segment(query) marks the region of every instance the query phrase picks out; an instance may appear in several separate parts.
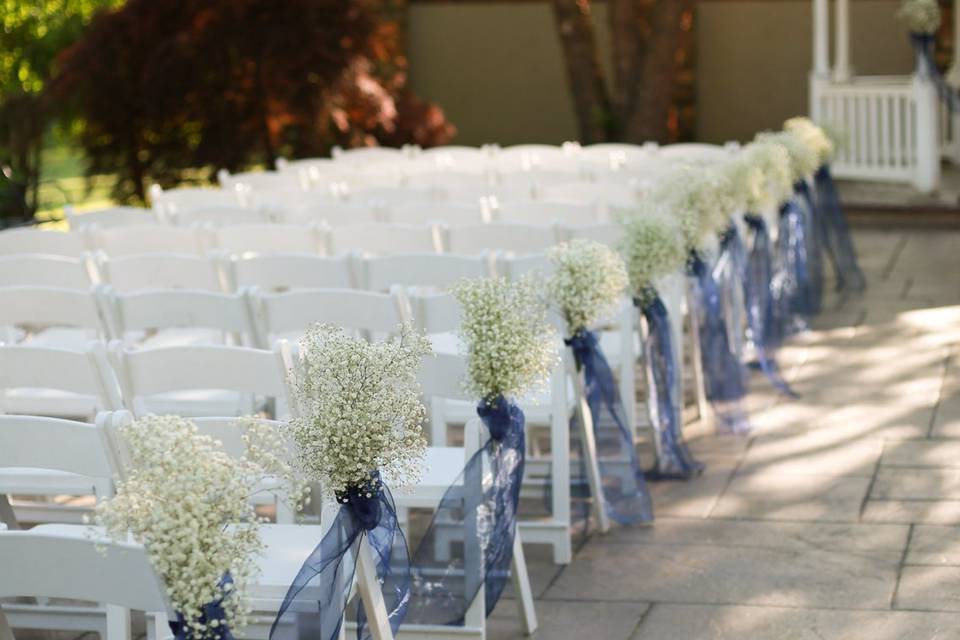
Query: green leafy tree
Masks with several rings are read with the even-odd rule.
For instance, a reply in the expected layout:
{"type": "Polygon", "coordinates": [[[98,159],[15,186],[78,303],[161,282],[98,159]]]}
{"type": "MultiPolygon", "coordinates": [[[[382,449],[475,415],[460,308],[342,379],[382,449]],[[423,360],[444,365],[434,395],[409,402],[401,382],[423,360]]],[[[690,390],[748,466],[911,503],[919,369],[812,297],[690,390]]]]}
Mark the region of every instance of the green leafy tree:
{"type": "Polygon", "coordinates": [[[43,91],[53,71],[57,54],[77,39],[98,10],[120,4],[123,0],[0,0],[0,223],[29,219],[37,207],[43,140],[57,106],[46,99],[43,91]]]}

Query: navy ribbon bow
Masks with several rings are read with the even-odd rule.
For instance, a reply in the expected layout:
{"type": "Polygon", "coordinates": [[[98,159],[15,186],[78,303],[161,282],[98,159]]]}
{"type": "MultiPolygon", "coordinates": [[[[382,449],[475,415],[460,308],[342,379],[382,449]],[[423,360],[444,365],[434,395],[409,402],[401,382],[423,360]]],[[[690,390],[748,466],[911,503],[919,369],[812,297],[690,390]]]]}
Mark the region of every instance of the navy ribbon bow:
{"type": "Polygon", "coordinates": [[[754,231],[753,244],[746,262],[743,283],[744,295],[750,339],[760,367],[770,382],[781,392],[792,397],[798,397],[782,377],[775,358],[775,353],[782,339],[776,321],[772,291],[773,267],[769,233],[764,218],[753,215],[745,215],[745,223],[754,231]]]}
{"type": "Polygon", "coordinates": [[[866,288],[866,280],[858,264],[856,251],[840,201],[838,192],[829,165],[824,163],[816,172],[814,185],[816,190],[819,219],[822,229],[821,234],[824,240],[824,245],[831,260],[836,277],[838,290],[861,291],[866,288]]]}
{"type": "MultiPolygon", "coordinates": [[[[226,624],[222,624],[226,616],[223,604],[224,598],[230,596],[228,591],[226,595],[203,606],[201,610],[201,614],[197,622],[208,626],[208,632],[207,637],[213,640],[234,640],[234,637],[226,624]],[[209,626],[212,621],[219,621],[216,627],[209,626]]],[[[181,612],[177,611],[175,620],[167,621],[175,640],[193,640],[193,632],[181,612]]],[[[233,585],[232,577],[228,571],[222,578],[218,586],[224,592],[227,585],[233,585]]]]}
{"type": "Polygon", "coordinates": [[[805,214],[796,195],[781,206],[775,272],[773,279],[776,315],[780,335],[785,337],[804,330],[808,328],[810,320],[816,312],[816,305],[814,300],[815,290],[812,280],[809,258],[808,227],[805,214]]]}
{"type": "Polygon", "coordinates": [[[673,343],[672,331],[668,310],[654,289],[648,289],[643,297],[635,301],[647,323],[648,331],[643,347],[645,360],[647,364],[647,383],[654,401],[650,403],[649,411],[658,442],[657,451],[657,466],[647,476],[652,479],[685,479],[703,472],[704,464],[696,460],[683,440],[680,402],[676,395],[678,381],[676,353],[673,343]]]}
{"type": "Polygon", "coordinates": [[[703,365],[707,397],[713,407],[718,419],[718,427],[722,430],[734,433],[746,433],[751,429],[741,403],[746,394],[747,386],[746,372],[728,332],[726,315],[722,292],[710,269],[699,255],[693,252],[688,266],[694,279],[697,301],[695,318],[701,349],[701,359],[703,365]]]}
{"type": "MultiPolygon", "coordinates": [[[[306,559],[284,598],[270,632],[270,640],[336,640],[340,632],[353,581],[361,539],[365,535],[372,550],[391,628],[396,636],[410,601],[409,559],[405,537],[399,526],[393,500],[388,488],[381,481],[378,473],[373,473],[369,485],[352,488],[336,497],[341,505],[334,522],[315,549],[306,559]]],[[[366,640],[372,637],[362,602],[358,612],[357,639],[366,640]]]]}
{"type": "Polygon", "coordinates": [[[646,486],[644,476],[634,444],[632,430],[628,428],[625,411],[610,366],[601,349],[595,333],[582,328],[564,342],[572,349],[577,369],[583,373],[585,398],[591,414],[606,512],[613,521],[623,524],[653,521],[652,501],[646,486]]]}
{"type": "Polygon", "coordinates": [[[408,624],[461,625],[480,589],[484,588],[486,616],[493,611],[507,583],[509,575],[517,526],[517,516],[525,459],[524,414],[517,404],[500,396],[478,404],[477,412],[491,436],[470,459],[457,479],[445,492],[429,526],[413,556],[412,569],[413,582],[412,595],[406,619],[408,624]]]}

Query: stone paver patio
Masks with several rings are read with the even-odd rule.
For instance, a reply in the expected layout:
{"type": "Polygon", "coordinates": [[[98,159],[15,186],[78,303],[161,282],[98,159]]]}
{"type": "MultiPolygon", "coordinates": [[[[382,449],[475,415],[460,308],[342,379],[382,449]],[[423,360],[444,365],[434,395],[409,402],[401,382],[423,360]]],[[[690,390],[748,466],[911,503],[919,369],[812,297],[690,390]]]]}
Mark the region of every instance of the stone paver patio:
{"type": "MultiPolygon", "coordinates": [[[[831,296],[813,329],[780,351],[780,363],[802,399],[779,398],[761,377],[753,377],[749,405],[755,432],[748,438],[712,436],[693,424],[689,430],[695,451],[710,466],[703,476],[687,483],[658,484],[653,489],[658,519],[653,527],[616,528],[606,536],[592,535],[568,567],[558,568],[531,549],[532,574],[541,627],[536,637],[547,640],[852,639],[960,639],[960,232],[891,230],[858,232],[855,238],[870,288],[864,295],[847,299],[831,296]]],[[[503,601],[493,615],[490,638],[522,638],[514,602],[503,601]]]]}

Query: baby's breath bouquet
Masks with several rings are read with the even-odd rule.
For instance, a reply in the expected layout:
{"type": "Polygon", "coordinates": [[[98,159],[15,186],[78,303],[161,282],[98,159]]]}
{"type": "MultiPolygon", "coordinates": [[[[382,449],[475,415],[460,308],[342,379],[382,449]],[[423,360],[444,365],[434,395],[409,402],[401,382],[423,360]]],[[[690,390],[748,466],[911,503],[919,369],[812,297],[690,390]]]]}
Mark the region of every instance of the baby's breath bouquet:
{"type": "Polygon", "coordinates": [[[655,210],[648,208],[619,219],[625,231],[619,247],[624,258],[632,294],[637,301],[642,303],[652,294],[655,281],[659,278],[682,269],[686,261],[687,253],[683,239],[675,223],[655,210]]]}
{"type": "Polygon", "coordinates": [[[819,167],[821,163],[817,149],[809,145],[802,137],[791,131],[783,131],[779,132],[762,132],[755,137],[755,142],[778,144],[786,150],[790,160],[791,174],[794,183],[804,180],[814,173],[819,167]]]}
{"type": "Polygon", "coordinates": [[[623,260],[616,252],[601,243],[585,239],[578,239],[552,247],[547,253],[555,268],[547,283],[547,292],[552,302],[560,311],[571,334],[584,330],[613,311],[620,297],[627,288],[628,278],[623,260]]]}
{"type": "Polygon", "coordinates": [[[805,144],[816,152],[820,165],[827,164],[832,160],[835,153],[835,144],[825,130],[806,117],[794,117],[784,122],[784,130],[793,133],[803,140],[805,144]]]}
{"type": "Polygon", "coordinates": [[[942,18],[938,0],[903,0],[897,13],[897,17],[905,23],[911,33],[929,34],[935,32],[939,29],[942,18]]]}
{"type": "Polygon", "coordinates": [[[542,301],[542,290],[535,278],[526,277],[513,282],[500,278],[486,278],[463,280],[455,286],[454,292],[462,308],[462,321],[459,333],[467,355],[467,390],[485,402],[493,402],[499,398],[516,399],[546,381],[557,357],[555,332],[547,320],[547,310],[542,301]]]}
{"type": "Polygon", "coordinates": [[[710,238],[723,231],[730,223],[731,217],[737,210],[740,204],[728,178],[723,170],[717,167],[703,167],[679,166],[670,172],[654,189],[649,196],[655,205],[661,207],[677,220],[686,247],[690,250],[701,249],[710,238]]]}
{"type": "Polygon", "coordinates": [[[226,627],[234,631],[245,626],[249,611],[242,591],[257,569],[252,556],[262,549],[257,518],[249,499],[265,475],[286,476],[290,469],[285,463],[281,437],[266,431],[273,428],[246,422],[247,456],[238,459],[227,454],[218,441],[201,434],[190,420],[174,416],[147,416],[120,430],[131,463],[128,477],[118,482],[116,495],[98,504],[95,519],[115,539],[126,540],[128,532],[144,546],[154,567],[163,580],[172,605],[181,617],[187,636],[196,639],[222,637],[226,627]],[[223,618],[207,619],[211,603],[222,613],[223,618]]]}
{"type": "Polygon", "coordinates": [[[426,444],[421,428],[425,417],[417,376],[422,357],[431,353],[430,342],[407,326],[401,326],[398,337],[382,342],[371,342],[349,335],[342,328],[320,323],[310,328],[300,342],[303,374],[297,381],[297,416],[291,423],[300,471],[307,478],[322,485],[324,491],[344,502],[348,493],[361,489],[371,494],[371,481],[380,476],[394,486],[409,484],[419,480],[426,444]]]}
{"type": "Polygon", "coordinates": [[[747,199],[747,211],[756,214],[760,214],[770,211],[776,211],[779,205],[791,195],[793,187],[793,176],[789,153],[783,145],[768,141],[758,141],[747,144],[739,160],[750,167],[749,171],[762,173],[764,188],[749,193],[747,199]]]}

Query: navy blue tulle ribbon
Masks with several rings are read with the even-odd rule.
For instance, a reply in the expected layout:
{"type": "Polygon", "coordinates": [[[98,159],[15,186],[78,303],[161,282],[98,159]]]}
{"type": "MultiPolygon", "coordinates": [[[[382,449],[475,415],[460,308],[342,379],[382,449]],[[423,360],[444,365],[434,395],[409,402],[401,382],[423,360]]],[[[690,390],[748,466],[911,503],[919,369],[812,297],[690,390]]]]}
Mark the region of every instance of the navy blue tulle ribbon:
{"type": "Polygon", "coordinates": [[[929,33],[912,32],[909,37],[917,57],[917,71],[921,77],[931,80],[934,84],[941,100],[953,114],[960,111],[960,92],[949,84],[938,68],[933,57],[933,49],[935,42],[935,34],[929,33]]]}
{"type": "Polygon", "coordinates": [[[804,236],[806,245],[807,265],[809,277],[808,302],[811,317],[821,312],[824,273],[823,268],[823,228],[821,212],[806,180],[800,180],[795,185],[795,190],[800,198],[800,207],[803,214],[804,236]]]}
{"type": "Polygon", "coordinates": [[[814,314],[813,291],[808,260],[807,226],[805,220],[805,215],[795,195],[781,206],[774,278],[773,277],[776,319],[780,334],[783,338],[808,328],[810,320],[814,314]]]}
{"type": "MultiPolygon", "coordinates": [[[[228,571],[222,578],[218,586],[225,595],[212,602],[208,603],[202,607],[200,617],[195,621],[208,627],[204,637],[210,640],[234,640],[233,636],[227,625],[222,622],[226,617],[223,601],[225,597],[229,597],[228,585],[233,585],[232,577],[228,571]],[[218,626],[209,626],[212,621],[218,621],[218,626]]],[[[194,634],[181,612],[177,612],[175,620],[167,621],[175,640],[193,640],[194,634]]]]}
{"type": "MultiPolygon", "coordinates": [[[[305,561],[284,598],[270,632],[270,640],[336,640],[340,632],[353,583],[361,540],[365,535],[372,551],[390,625],[395,636],[403,620],[410,600],[409,558],[405,537],[399,525],[393,499],[386,485],[381,482],[378,474],[373,473],[369,485],[352,488],[336,497],[341,506],[332,525],[305,561]]],[[[357,621],[357,638],[364,640],[372,637],[363,606],[360,602],[357,621]]]]}
{"type": "Polygon", "coordinates": [[[845,215],[841,205],[838,191],[828,164],[823,164],[815,174],[815,186],[820,223],[823,230],[824,245],[833,265],[838,290],[861,291],[866,288],[866,280],[858,264],[856,251],[845,215]]]}
{"type": "Polygon", "coordinates": [[[673,342],[672,331],[668,310],[655,290],[648,289],[643,297],[635,301],[647,323],[648,331],[643,347],[648,373],[647,383],[654,399],[650,407],[650,414],[657,440],[657,466],[646,475],[651,479],[685,479],[703,472],[705,465],[695,459],[683,439],[680,403],[676,393],[678,380],[677,355],[673,342]]]}
{"type": "Polygon", "coordinates": [[[753,244],[748,255],[743,285],[749,335],[759,366],[773,386],[783,393],[792,397],[798,397],[782,377],[774,355],[782,340],[774,311],[774,299],[772,293],[772,279],[773,275],[772,252],[769,233],[765,220],[761,217],[747,214],[744,218],[749,228],[753,231],[753,244]]]}
{"type": "Polygon", "coordinates": [[[694,251],[689,262],[690,273],[694,278],[697,303],[695,316],[701,351],[707,397],[713,408],[718,420],[718,428],[726,432],[743,433],[750,431],[750,426],[741,404],[747,390],[747,378],[745,369],[728,333],[726,312],[724,308],[723,294],[708,265],[694,251]]]}
{"type": "Polygon", "coordinates": [[[628,428],[626,415],[612,371],[602,351],[595,333],[582,328],[564,342],[572,349],[578,371],[583,373],[585,398],[591,414],[606,512],[613,521],[623,525],[653,521],[652,501],[646,485],[633,439],[632,430],[628,428]]]}
{"type": "Polygon", "coordinates": [[[407,624],[462,625],[469,608],[483,587],[485,598],[485,614],[489,615],[497,604],[509,578],[517,526],[517,517],[525,460],[524,414],[517,404],[502,397],[478,404],[477,412],[491,436],[470,459],[457,479],[445,492],[426,531],[413,555],[412,568],[412,595],[406,618],[407,624]]]}

